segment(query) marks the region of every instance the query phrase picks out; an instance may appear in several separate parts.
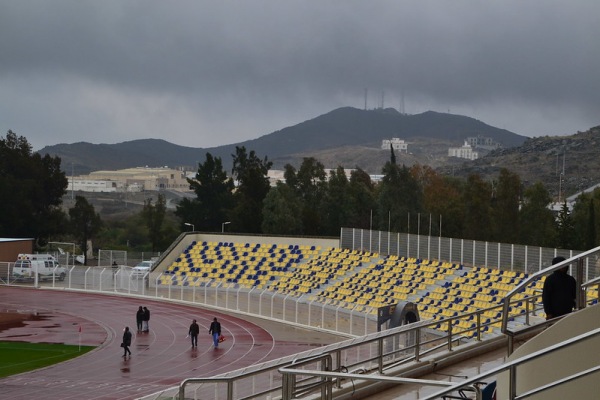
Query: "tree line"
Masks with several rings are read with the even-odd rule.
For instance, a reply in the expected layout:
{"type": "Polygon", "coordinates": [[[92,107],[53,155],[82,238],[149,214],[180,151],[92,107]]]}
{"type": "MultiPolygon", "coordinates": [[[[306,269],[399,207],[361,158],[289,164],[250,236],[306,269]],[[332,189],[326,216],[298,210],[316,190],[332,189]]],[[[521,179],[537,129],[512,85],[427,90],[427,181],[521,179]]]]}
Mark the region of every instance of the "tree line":
{"type": "Polygon", "coordinates": [[[468,239],[570,249],[587,249],[600,245],[596,232],[600,221],[595,212],[600,202],[600,190],[580,195],[571,211],[565,201],[558,212],[548,207],[554,202],[549,192],[541,182],[526,187],[518,175],[503,167],[493,181],[485,181],[476,173],[464,179],[443,175],[425,165],[398,165],[391,147],[389,160],[382,166],[382,179],[375,184],[362,168],[353,168],[348,177],[342,166],[328,172],[322,163],[311,157],[304,158],[298,169],[290,164],[284,165],[284,180],[271,187],[268,177],[272,162],[243,147],[236,147],[231,175],[224,170],[222,160],[207,153],[205,161],[199,164],[195,179],[188,179],[196,198],[181,200],[175,212],[180,220],[194,225],[197,231],[219,232],[227,221],[229,231],[240,233],[318,236],[338,236],[342,227],[346,227],[426,234],[468,239]]]}
{"type": "Polygon", "coordinates": [[[98,240],[112,249],[125,249],[129,247],[124,241],[120,240],[124,231],[133,238],[140,240],[136,250],[159,251],[165,249],[176,236],[177,223],[174,218],[170,218],[170,223],[165,223],[169,218],[166,212],[165,198],[160,195],[154,205],[151,199],[146,200],[142,212],[128,221],[104,221],[84,196],[76,195],[74,206],[65,211],[61,205],[68,186],[68,180],[61,168],[61,161],[59,157],[43,156],[33,152],[28,140],[9,129],[5,137],[0,137],[0,206],[2,210],[0,214],[0,237],[17,238],[35,238],[35,251],[44,251],[50,242],[72,242],[77,245],[84,256],[88,254],[88,241],[92,239],[98,240]]]}
{"type": "Polygon", "coordinates": [[[84,196],[77,196],[73,207],[66,212],[62,211],[62,200],[69,182],[60,167],[61,158],[33,153],[27,139],[10,131],[0,141],[0,235],[4,237],[33,237],[38,248],[44,248],[49,241],[73,241],[86,253],[88,239],[93,239],[104,248],[162,252],[191,223],[196,231],[220,232],[227,222],[227,231],[239,233],[316,236],[338,236],[342,227],[361,228],[489,241],[583,250],[599,246],[598,231],[600,216],[595,210],[600,203],[600,189],[580,195],[571,211],[565,202],[557,213],[551,210],[552,197],[541,182],[525,187],[518,175],[503,168],[495,179],[488,182],[475,173],[466,179],[443,175],[425,165],[397,165],[393,149],[382,167],[380,182],[373,182],[368,173],[359,168],[352,169],[348,177],[342,166],[328,172],[322,163],[311,157],[304,158],[300,166],[284,165],[284,181],[271,186],[268,175],[272,162],[243,147],[236,147],[231,173],[225,172],[221,159],[208,153],[204,162],[199,163],[195,177],[187,180],[196,197],[181,200],[174,213],[168,212],[164,196],[159,195],[156,201],[146,200],[142,212],[126,220],[103,221],[84,196]]]}

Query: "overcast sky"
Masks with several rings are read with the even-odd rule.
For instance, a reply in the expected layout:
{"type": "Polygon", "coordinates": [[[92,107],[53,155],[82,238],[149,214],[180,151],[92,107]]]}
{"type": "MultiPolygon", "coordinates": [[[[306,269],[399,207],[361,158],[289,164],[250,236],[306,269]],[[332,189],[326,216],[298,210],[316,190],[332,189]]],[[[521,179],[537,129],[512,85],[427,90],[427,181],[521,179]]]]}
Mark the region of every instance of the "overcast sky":
{"type": "Polygon", "coordinates": [[[84,141],[94,143],[117,143],[134,139],[157,138],[192,147],[211,147],[252,139],[347,105],[363,109],[384,105],[415,114],[430,110],[466,115],[526,136],[569,135],[600,124],[600,0],[408,1],[392,0],[274,1],[164,1],[0,0],[0,137],[10,129],[29,140],[35,151],[46,145],[84,141]]]}

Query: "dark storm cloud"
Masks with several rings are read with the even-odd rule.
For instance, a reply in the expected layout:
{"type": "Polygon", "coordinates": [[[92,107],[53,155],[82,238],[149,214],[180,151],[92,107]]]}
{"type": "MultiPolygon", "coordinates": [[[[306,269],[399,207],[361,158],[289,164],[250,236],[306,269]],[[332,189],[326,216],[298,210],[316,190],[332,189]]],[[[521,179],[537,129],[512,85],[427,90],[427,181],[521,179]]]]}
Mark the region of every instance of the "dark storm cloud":
{"type": "Polygon", "coordinates": [[[0,130],[12,129],[28,138],[37,147],[51,143],[83,141],[112,143],[139,138],[160,137],[179,144],[206,147],[250,139],[346,105],[363,107],[365,87],[369,92],[368,107],[376,107],[384,100],[386,106],[398,108],[403,92],[407,112],[416,113],[431,109],[463,114],[527,135],[570,134],[598,124],[600,54],[598,50],[600,3],[588,1],[508,1],[498,2],[446,1],[242,1],[236,2],[210,1],[0,1],[0,130]]]}

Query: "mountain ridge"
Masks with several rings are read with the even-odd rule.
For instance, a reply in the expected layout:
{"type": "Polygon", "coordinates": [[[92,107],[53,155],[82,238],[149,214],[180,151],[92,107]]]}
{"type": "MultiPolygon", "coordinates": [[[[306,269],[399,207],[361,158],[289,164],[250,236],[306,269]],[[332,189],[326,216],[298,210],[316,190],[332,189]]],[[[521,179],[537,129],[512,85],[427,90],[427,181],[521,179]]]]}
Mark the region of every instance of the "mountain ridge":
{"type": "MultiPolygon", "coordinates": [[[[507,147],[513,147],[521,144],[528,138],[509,131],[493,127],[471,117],[429,111],[419,114],[407,115],[390,108],[386,109],[363,110],[351,107],[342,107],[316,117],[256,138],[232,144],[206,148],[199,148],[177,145],[161,139],[140,139],[114,144],[95,144],[84,142],[46,146],[37,153],[61,157],[64,171],[80,174],[86,174],[94,170],[119,169],[140,166],[194,166],[203,161],[208,153],[221,158],[225,169],[230,170],[236,146],[244,146],[249,150],[253,150],[261,157],[266,156],[274,162],[274,168],[282,168],[287,160],[293,160],[299,165],[303,157],[344,147],[367,146],[375,149],[380,148],[381,140],[397,137],[409,142],[437,139],[459,147],[467,137],[479,135],[489,137],[507,147]]],[[[374,174],[375,163],[369,162],[365,168],[358,164],[346,168],[360,167],[374,174]]],[[[326,165],[327,169],[337,167],[337,165],[326,165]]]]}

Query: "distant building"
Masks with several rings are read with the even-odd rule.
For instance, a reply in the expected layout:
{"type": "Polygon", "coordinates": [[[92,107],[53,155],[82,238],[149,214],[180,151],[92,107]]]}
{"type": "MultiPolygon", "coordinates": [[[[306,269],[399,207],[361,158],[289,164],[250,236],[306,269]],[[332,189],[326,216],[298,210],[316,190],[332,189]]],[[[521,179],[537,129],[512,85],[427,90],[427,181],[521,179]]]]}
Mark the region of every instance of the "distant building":
{"type": "Polygon", "coordinates": [[[268,178],[270,183],[270,186],[276,186],[277,182],[284,182],[285,180],[284,175],[284,171],[282,170],[274,170],[270,169],[267,173],[268,178]]]}
{"type": "Polygon", "coordinates": [[[479,135],[476,137],[468,137],[465,142],[470,145],[474,149],[482,149],[488,151],[492,151],[502,147],[501,144],[496,142],[491,138],[479,135]]]}
{"type": "Polygon", "coordinates": [[[448,155],[450,157],[456,157],[470,160],[474,160],[479,157],[478,152],[474,151],[472,147],[465,141],[464,146],[457,148],[449,148],[448,155]]]}
{"type": "Polygon", "coordinates": [[[381,150],[389,150],[391,146],[394,150],[396,150],[403,151],[407,153],[408,151],[408,142],[407,144],[404,140],[397,138],[392,138],[391,140],[387,139],[382,140],[381,150]]]}
{"type": "MultiPolygon", "coordinates": [[[[267,174],[271,186],[275,186],[279,182],[285,182],[284,171],[282,170],[269,170],[267,174]]],[[[327,181],[331,177],[330,173],[336,171],[336,169],[324,169],[326,176],[327,181]]],[[[348,180],[351,178],[352,171],[355,169],[344,169],[344,172],[348,180]]]]}
{"type": "Polygon", "coordinates": [[[123,182],[108,180],[96,180],[87,178],[79,177],[70,177],[68,190],[71,191],[94,192],[123,192],[126,190],[123,182]]]}
{"type": "Polygon", "coordinates": [[[135,192],[161,190],[172,190],[184,192],[189,192],[190,190],[185,171],[176,170],[166,167],[158,168],[138,167],[114,171],[95,171],[86,176],[68,177],[69,185],[67,190],[89,192],[135,192]]]}

